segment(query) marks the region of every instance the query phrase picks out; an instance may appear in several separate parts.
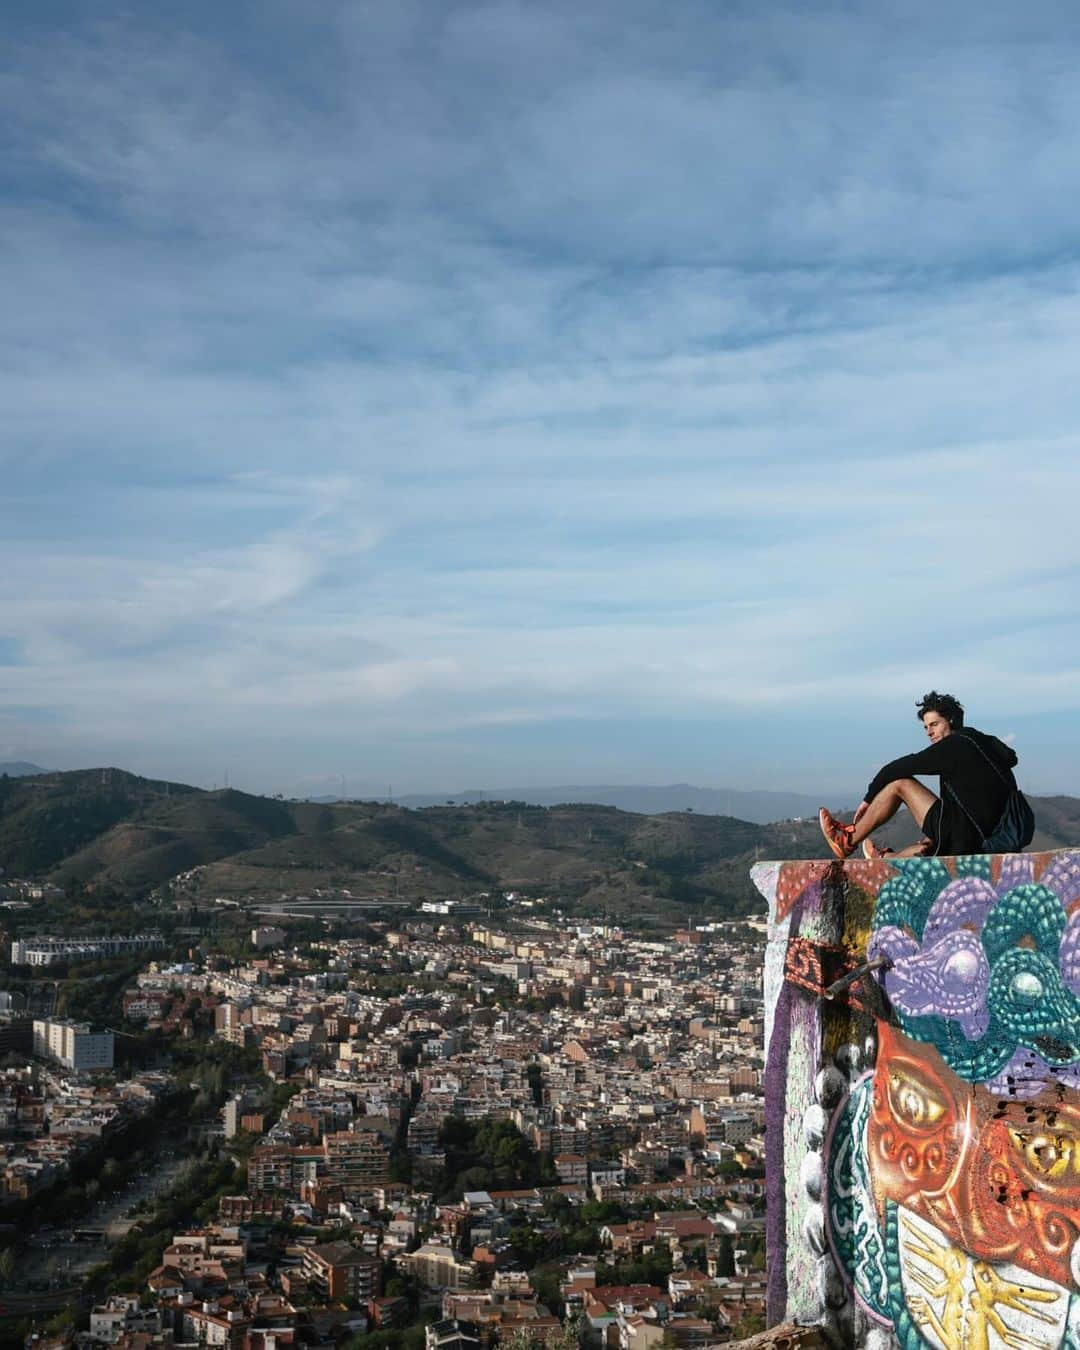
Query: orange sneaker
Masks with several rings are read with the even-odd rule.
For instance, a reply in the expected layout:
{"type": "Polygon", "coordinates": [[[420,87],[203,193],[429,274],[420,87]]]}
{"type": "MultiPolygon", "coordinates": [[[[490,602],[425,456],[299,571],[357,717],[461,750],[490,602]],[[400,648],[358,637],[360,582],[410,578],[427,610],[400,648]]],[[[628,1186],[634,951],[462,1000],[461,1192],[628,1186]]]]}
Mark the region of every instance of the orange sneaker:
{"type": "Polygon", "coordinates": [[[850,855],[854,847],[850,837],[855,825],[842,823],[834,818],[825,807],[819,809],[819,824],[826,842],[835,856],[842,861],[850,855]]]}
{"type": "Polygon", "coordinates": [[[874,860],[884,858],[894,854],[894,849],[887,847],[882,848],[875,844],[871,838],[867,836],[862,843],[862,851],[865,858],[869,860],[874,860]]]}

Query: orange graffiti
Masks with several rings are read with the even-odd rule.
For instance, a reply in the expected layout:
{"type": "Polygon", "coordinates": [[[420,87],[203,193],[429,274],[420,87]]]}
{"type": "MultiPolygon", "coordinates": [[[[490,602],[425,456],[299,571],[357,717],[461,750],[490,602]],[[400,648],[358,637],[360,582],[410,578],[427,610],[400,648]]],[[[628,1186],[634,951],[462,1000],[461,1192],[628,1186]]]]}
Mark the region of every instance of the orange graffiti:
{"type": "Polygon", "coordinates": [[[1062,1100],[1054,1087],[1030,1101],[1000,1100],[983,1087],[969,1084],[952,1072],[932,1046],[909,1040],[894,1027],[881,1022],[868,1135],[869,1161],[878,1213],[889,1199],[922,1216],[958,1247],[977,1259],[997,1263],[1009,1261],[1072,1289],[1070,1254],[1080,1232],[1080,1107],[1072,1100],[1062,1100]]]}

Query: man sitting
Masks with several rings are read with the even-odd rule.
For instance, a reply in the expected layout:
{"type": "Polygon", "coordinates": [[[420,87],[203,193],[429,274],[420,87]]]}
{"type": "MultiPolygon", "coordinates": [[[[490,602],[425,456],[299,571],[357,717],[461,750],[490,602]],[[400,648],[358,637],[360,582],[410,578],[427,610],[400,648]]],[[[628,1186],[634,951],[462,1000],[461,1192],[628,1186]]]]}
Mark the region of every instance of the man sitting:
{"type": "Polygon", "coordinates": [[[1013,749],[995,737],[964,726],[964,707],[952,696],[930,691],[916,707],[931,744],[928,748],[887,763],[874,777],[850,824],[842,824],[823,807],[819,814],[821,829],[831,850],[841,860],[861,844],[866,858],[880,857],[893,851],[877,848],[870,836],[905,804],[922,833],[922,838],[896,856],[972,854],[982,852],[984,839],[995,830],[1014,786],[1011,770],[1019,760],[1013,749]],[[940,776],[941,796],[936,796],[914,777],[917,773],[940,776]]]}

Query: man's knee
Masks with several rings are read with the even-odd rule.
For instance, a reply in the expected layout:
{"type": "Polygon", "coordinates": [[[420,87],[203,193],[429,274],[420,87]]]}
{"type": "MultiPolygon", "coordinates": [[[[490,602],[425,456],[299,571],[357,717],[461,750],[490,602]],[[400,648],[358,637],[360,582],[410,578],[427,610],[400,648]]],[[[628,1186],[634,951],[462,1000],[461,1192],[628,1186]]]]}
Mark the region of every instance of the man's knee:
{"type": "Polygon", "coordinates": [[[929,790],[917,780],[912,778],[901,778],[889,781],[882,790],[882,795],[910,807],[926,806],[932,796],[929,790]]]}

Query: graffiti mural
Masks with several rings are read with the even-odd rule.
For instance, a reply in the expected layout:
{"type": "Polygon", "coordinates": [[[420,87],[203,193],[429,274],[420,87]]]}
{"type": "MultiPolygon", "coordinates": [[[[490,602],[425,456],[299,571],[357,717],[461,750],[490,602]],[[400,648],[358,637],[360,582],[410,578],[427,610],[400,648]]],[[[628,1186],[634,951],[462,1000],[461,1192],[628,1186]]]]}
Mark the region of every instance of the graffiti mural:
{"type": "Polygon", "coordinates": [[[1080,850],[1043,854],[758,865],[753,876],[770,904],[770,938],[766,966],[770,1321],[793,1319],[823,1326],[840,1344],[949,1350],[1080,1350],[1080,850]],[[843,984],[866,961],[877,965],[843,984]]]}

